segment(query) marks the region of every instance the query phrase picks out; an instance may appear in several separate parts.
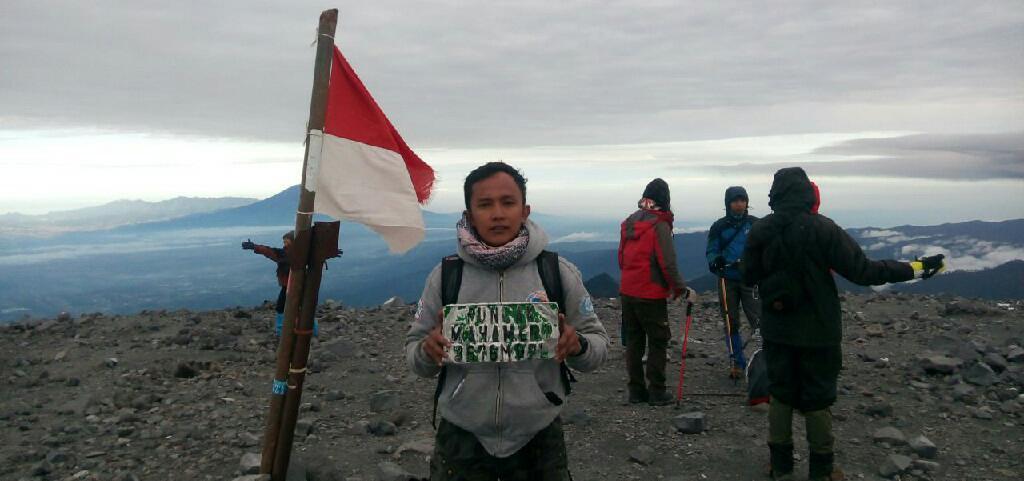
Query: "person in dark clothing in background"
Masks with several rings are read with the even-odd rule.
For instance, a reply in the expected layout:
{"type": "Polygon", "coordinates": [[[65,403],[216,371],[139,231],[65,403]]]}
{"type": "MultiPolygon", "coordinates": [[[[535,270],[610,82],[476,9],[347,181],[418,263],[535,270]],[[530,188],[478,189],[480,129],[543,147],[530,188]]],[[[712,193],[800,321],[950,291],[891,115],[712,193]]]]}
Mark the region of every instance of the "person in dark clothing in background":
{"type": "Polygon", "coordinates": [[[761,332],[763,337],[771,396],[769,415],[768,441],[773,479],[792,479],[793,461],[792,417],[794,408],[804,414],[809,448],[809,481],[842,479],[842,473],[834,467],[832,420],[829,408],[836,401],[838,373],[841,367],[841,306],[832,271],[859,285],[876,285],[929,277],[944,269],[943,255],[926,257],[913,262],[901,262],[893,260],[873,261],[867,258],[858,244],[828,217],[811,212],[819,201],[814,188],[803,169],[795,167],[780,170],[775,174],[769,197],[773,213],[754,224],[749,233],[741,267],[747,285],[758,284],[762,307],[761,332]]]}
{"type": "Polygon", "coordinates": [[[687,287],[678,270],[672,235],[673,214],[670,205],[670,190],[664,179],[656,178],[648,184],[638,205],[639,209],[622,222],[618,258],[621,275],[620,287],[623,333],[626,339],[629,403],[647,402],[652,405],[667,405],[673,401],[673,396],[666,390],[665,375],[668,342],[671,336],[667,313],[667,298],[676,299],[684,295],[690,303],[696,299],[695,292],[687,287]],[[649,347],[645,382],[643,356],[649,347]]]}
{"type": "Polygon", "coordinates": [[[294,231],[289,231],[282,236],[283,244],[282,248],[277,248],[256,244],[249,240],[242,243],[242,248],[246,250],[253,250],[255,254],[260,254],[275,262],[277,266],[276,271],[277,280],[280,287],[279,295],[275,305],[276,318],[275,325],[275,331],[276,335],[280,336],[283,324],[283,316],[286,299],[286,294],[290,270],[290,265],[288,255],[290,247],[294,239],[294,231]]]}
{"type": "Polygon", "coordinates": [[[760,304],[755,295],[755,289],[743,283],[739,265],[749,231],[758,218],[748,214],[749,198],[745,189],[741,186],[732,186],[726,190],[724,199],[726,215],[714,223],[709,230],[706,250],[706,254],[709,270],[719,278],[718,286],[720,307],[726,327],[726,344],[732,357],[729,378],[740,379],[746,364],[743,339],[740,330],[741,323],[739,321],[741,306],[753,333],[758,331],[760,319],[760,304]]]}

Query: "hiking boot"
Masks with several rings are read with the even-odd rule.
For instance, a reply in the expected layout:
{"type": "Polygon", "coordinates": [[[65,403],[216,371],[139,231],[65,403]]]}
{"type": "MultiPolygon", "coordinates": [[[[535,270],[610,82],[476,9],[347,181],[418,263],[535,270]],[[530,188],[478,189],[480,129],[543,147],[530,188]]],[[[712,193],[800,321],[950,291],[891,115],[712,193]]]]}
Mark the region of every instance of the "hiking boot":
{"type": "Polygon", "coordinates": [[[647,403],[649,399],[649,394],[647,390],[638,391],[636,390],[630,390],[628,398],[628,402],[631,404],[647,403]]]}
{"type": "Polygon", "coordinates": [[[834,467],[834,453],[817,453],[811,452],[809,455],[809,468],[808,481],[841,481],[845,478],[842,471],[834,467]]]}
{"type": "Polygon", "coordinates": [[[770,455],[770,467],[769,474],[773,480],[780,481],[790,481],[794,479],[792,472],[794,467],[793,448],[793,444],[777,444],[769,443],[770,455]]]}
{"type": "Polygon", "coordinates": [[[663,391],[655,391],[651,392],[649,397],[648,404],[652,406],[663,406],[671,404],[676,400],[671,394],[666,391],[662,390],[663,391]]]}
{"type": "Polygon", "coordinates": [[[808,479],[808,481],[842,481],[845,479],[844,474],[841,470],[837,468],[833,468],[832,472],[826,476],[811,478],[808,479]]]}

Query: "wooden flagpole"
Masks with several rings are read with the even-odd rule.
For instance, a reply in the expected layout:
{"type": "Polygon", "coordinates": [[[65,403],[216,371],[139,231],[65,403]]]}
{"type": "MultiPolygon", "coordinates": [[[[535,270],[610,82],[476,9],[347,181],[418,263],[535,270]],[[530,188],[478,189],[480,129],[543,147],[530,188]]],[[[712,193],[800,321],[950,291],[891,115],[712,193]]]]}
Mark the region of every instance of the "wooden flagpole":
{"type": "MultiPolygon", "coordinates": [[[[307,189],[307,169],[312,142],[309,135],[312,130],[322,131],[325,122],[328,90],[334,47],[334,38],[337,22],[338,9],[324,10],[320,15],[309,118],[307,126],[307,139],[302,172],[302,182],[300,186],[300,196],[295,225],[295,238],[289,253],[290,269],[282,332],[278,348],[271,400],[264,435],[260,473],[267,474],[279,471],[274,467],[279,438],[282,431],[293,432],[294,424],[285,427],[281,423],[287,388],[289,369],[295,344],[295,328],[305,285],[305,276],[311,248],[311,229],[315,192],[307,189]]],[[[283,481],[283,477],[272,476],[275,481],[283,481]]]]}
{"type": "Polygon", "coordinates": [[[308,358],[311,338],[314,333],[315,317],[319,290],[325,261],[338,255],[338,238],[340,222],[334,222],[316,222],[313,228],[312,248],[310,254],[305,287],[295,334],[296,338],[289,369],[288,380],[288,389],[285,399],[280,423],[282,427],[278,437],[272,475],[272,480],[286,480],[294,436],[294,428],[297,421],[308,358]]]}

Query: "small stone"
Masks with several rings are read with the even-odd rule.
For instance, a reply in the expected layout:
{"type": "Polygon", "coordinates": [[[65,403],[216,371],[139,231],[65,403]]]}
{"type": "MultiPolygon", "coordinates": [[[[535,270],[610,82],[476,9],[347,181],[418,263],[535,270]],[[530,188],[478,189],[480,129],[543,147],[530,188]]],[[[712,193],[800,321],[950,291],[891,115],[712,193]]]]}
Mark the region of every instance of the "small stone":
{"type": "Polygon", "coordinates": [[[234,478],[232,481],[271,481],[271,474],[253,474],[251,475],[247,475],[234,478]]]}
{"type": "Polygon", "coordinates": [[[370,410],[374,412],[381,413],[393,410],[399,408],[399,399],[396,392],[392,391],[379,391],[371,396],[370,401],[370,410]]]}
{"type": "Polygon", "coordinates": [[[393,423],[397,426],[402,426],[408,424],[412,419],[412,414],[404,410],[400,410],[395,412],[390,416],[389,416],[388,420],[393,423]]]}
{"type": "Polygon", "coordinates": [[[385,309],[389,309],[399,307],[405,307],[405,302],[401,297],[395,296],[389,299],[380,306],[385,309]]]}
{"type": "Polygon", "coordinates": [[[346,395],[340,390],[332,390],[327,393],[326,398],[327,401],[334,401],[346,399],[346,395]]]}
{"type": "Polygon", "coordinates": [[[866,334],[870,337],[882,337],[884,334],[884,329],[882,325],[875,323],[877,324],[871,324],[865,327],[866,334]]]}
{"type": "Polygon", "coordinates": [[[982,407],[977,409],[972,409],[972,414],[975,418],[985,420],[993,420],[994,416],[991,410],[987,407],[982,407]]]}
{"type": "Polygon", "coordinates": [[[996,373],[1003,372],[1008,366],[1007,361],[1004,357],[999,354],[994,352],[986,353],[983,359],[983,362],[993,369],[996,373]]]}
{"type": "Polygon", "coordinates": [[[381,420],[371,421],[367,426],[367,432],[377,436],[390,436],[398,433],[397,426],[392,422],[381,420]]]}
{"type": "Polygon", "coordinates": [[[80,381],[78,378],[74,377],[70,377],[66,380],[65,385],[71,387],[75,387],[80,385],[80,381]]]}
{"type": "Polygon", "coordinates": [[[975,394],[975,390],[972,386],[965,384],[958,384],[953,387],[953,399],[961,402],[969,398],[975,394]]]}
{"type": "Polygon", "coordinates": [[[993,384],[997,381],[997,376],[991,367],[981,362],[976,362],[962,371],[962,375],[965,382],[980,386],[988,386],[993,384]]]}
{"type": "Polygon", "coordinates": [[[700,434],[706,429],[705,420],[705,415],[700,412],[693,412],[680,415],[673,418],[672,422],[675,428],[680,432],[686,434],[700,434]]]}
{"type": "Polygon", "coordinates": [[[901,445],[906,444],[906,439],[903,433],[897,428],[890,426],[886,426],[875,431],[872,437],[875,443],[887,443],[891,445],[901,445]]]}
{"type": "Polygon", "coordinates": [[[198,371],[189,363],[182,362],[178,364],[176,369],[174,373],[174,378],[193,378],[198,375],[198,371]]]}
{"type": "Polygon", "coordinates": [[[1005,358],[1008,362],[1024,362],[1024,349],[1020,346],[1016,345],[1012,345],[1008,347],[1007,352],[1005,358]]]}
{"type": "Polygon", "coordinates": [[[890,417],[893,415],[894,409],[892,404],[884,401],[879,401],[867,407],[865,413],[870,416],[879,417],[890,417]]]}
{"type": "Polygon", "coordinates": [[[937,447],[928,438],[923,435],[919,435],[909,440],[908,444],[915,453],[922,458],[931,459],[936,459],[938,452],[937,447]]]}
{"type": "Polygon", "coordinates": [[[581,408],[576,407],[568,409],[569,412],[562,415],[565,424],[570,425],[574,425],[585,426],[590,425],[592,421],[592,417],[581,408]]]}
{"type": "Polygon", "coordinates": [[[884,460],[878,470],[878,474],[885,478],[891,478],[899,474],[906,472],[912,465],[912,459],[906,456],[897,454],[891,454],[884,460]]]}
{"type": "Polygon", "coordinates": [[[112,368],[116,367],[119,363],[119,362],[118,358],[107,358],[104,362],[104,366],[108,368],[112,368]]]}
{"type": "Polygon", "coordinates": [[[52,464],[48,460],[43,460],[33,465],[31,469],[32,476],[45,476],[51,473],[54,468],[52,464]]]}
{"type": "Polygon", "coordinates": [[[258,474],[260,469],[261,461],[261,455],[256,453],[246,453],[240,458],[239,466],[242,474],[248,475],[251,474],[258,474]]]}
{"type": "Polygon", "coordinates": [[[398,447],[394,454],[394,458],[400,458],[404,452],[412,452],[423,455],[429,455],[434,451],[435,439],[431,437],[429,438],[425,438],[409,441],[404,443],[398,447]]]}
{"type": "Polygon", "coordinates": [[[913,467],[921,470],[925,472],[934,472],[938,471],[942,466],[938,463],[933,461],[918,459],[913,461],[913,467]]]}
{"type": "Polygon", "coordinates": [[[69,460],[68,454],[62,451],[54,450],[49,452],[46,456],[46,460],[53,464],[60,464],[65,463],[69,460]]]}
{"type": "Polygon", "coordinates": [[[1021,404],[1017,401],[1013,399],[1004,401],[1000,405],[1000,411],[1007,414],[1015,414],[1021,412],[1021,404]]]}
{"type": "Polygon", "coordinates": [[[651,465],[655,459],[656,453],[654,449],[646,445],[642,445],[630,451],[629,456],[632,461],[645,466],[651,465]]]}
{"type": "Polygon", "coordinates": [[[313,433],[315,425],[315,420],[307,419],[300,419],[296,421],[295,428],[295,434],[299,439],[303,439],[313,433]]]}
{"type": "Polygon", "coordinates": [[[931,374],[952,374],[963,365],[962,359],[939,355],[937,356],[927,356],[919,358],[919,363],[925,372],[931,374]]]}
{"type": "Polygon", "coordinates": [[[377,481],[406,481],[417,478],[397,464],[392,462],[383,462],[378,464],[377,469],[377,481]]]}

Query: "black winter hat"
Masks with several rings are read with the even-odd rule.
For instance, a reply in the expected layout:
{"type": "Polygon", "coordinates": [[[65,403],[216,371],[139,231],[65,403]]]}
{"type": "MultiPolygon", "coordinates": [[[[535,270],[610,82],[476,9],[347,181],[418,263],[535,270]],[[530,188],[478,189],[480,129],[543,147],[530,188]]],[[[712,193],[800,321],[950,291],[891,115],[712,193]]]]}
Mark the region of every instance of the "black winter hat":
{"type": "Polygon", "coordinates": [[[643,198],[647,198],[652,200],[665,211],[670,211],[670,193],[668,184],[662,178],[656,178],[648,183],[643,193],[643,198]]]}

